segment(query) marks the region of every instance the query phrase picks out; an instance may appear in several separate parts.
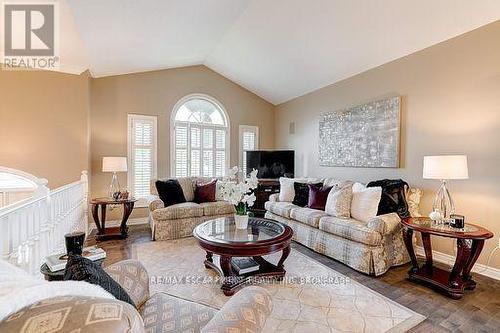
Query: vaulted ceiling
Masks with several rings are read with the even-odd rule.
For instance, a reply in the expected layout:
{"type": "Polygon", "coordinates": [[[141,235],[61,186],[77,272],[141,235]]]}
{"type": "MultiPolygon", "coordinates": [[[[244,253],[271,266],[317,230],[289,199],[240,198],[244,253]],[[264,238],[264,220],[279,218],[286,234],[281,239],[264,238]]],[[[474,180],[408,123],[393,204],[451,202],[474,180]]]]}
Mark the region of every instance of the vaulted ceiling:
{"type": "Polygon", "coordinates": [[[70,0],[62,1],[62,14],[67,10],[73,16],[61,25],[61,58],[72,68],[88,68],[95,77],[199,64],[203,64],[274,104],[278,104],[435,44],[500,19],[500,0],[242,0],[70,0]],[[65,26],[72,31],[71,37],[63,38],[65,26]]]}

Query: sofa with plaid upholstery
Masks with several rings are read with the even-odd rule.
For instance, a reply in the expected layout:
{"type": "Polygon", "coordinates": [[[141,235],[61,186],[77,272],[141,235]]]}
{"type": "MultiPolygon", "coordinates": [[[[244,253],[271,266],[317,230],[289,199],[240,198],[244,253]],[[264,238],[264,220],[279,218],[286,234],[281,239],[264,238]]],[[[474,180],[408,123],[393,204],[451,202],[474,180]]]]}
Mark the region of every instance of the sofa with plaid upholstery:
{"type": "MultiPolygon", "coordinates": [[[[315,251],[333,258],[361,272],[371,275],[380,275],[386,272],[390,267],[404,264],[409,262],[409,257],[403,242],[402,229],[399,216],[395,213],[380,215],[366,222],[359,221],[353,218],[341,218],[328,215],[325,211],[296,206],[291,202],[278,200],[280,196],[279,193],[270,196],[269,201],[265,203],[265,217],[278,221],[290,226],[293,230],[293,240],[306,246],[315,251]]],[[[410,214],[418,217],[418,206],[422,191],[414,188],[409,188],[406,193],[410,214]]],[[[319,180],[329,184],[334,184],[337,180],[331,179],[319,180]]]]}
{"type": "Polygon", "coordinates": [[[196,177],[180,177],[176,178],[180,184],[187,202],[164,207],[163,201],[159,198],[155,184],[156,178],[151,181],[150,189],[152,194],[148,199],[149,215],[149,220],[153,240],[164,240],[175,239],[192,236],[192,232],[196,226],[208,220],[221,217],[230,216],[234,215],[234,206],[221,198],[218,191],[219,183],[217,185],[217,201],[213,202],[207,202],[199,204],[194,202],[194,189],[196,183],[204,183],[212,180],[212,178],[196,177]]]}

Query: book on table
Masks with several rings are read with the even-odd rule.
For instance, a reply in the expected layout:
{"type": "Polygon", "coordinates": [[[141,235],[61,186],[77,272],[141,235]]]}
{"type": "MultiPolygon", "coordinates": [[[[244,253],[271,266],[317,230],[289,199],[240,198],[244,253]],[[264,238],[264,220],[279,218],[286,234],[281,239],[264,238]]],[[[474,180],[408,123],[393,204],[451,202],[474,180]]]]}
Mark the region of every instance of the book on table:
{"type": "MultiPolygon", "coordinates": [[[[46,257],[46,263],[50,271],[55,272],[64,269],[66,266],[68,255],[65,253],[59,253],[46,257]]],[[[95,261],[106,258],[106,253],[103,249],[96,246],[89,246],[91,247],[86,247],[82,249],[82,256],[90,260],[95,261]]]]}
{"type": "Polygon", "coordinates": [[[234,258],[231,260],[231,264],[234,270],[240,275],[258,271],[260,268],[259,264],[252,258],[248,257],[242,257],[240,258],[234,258]]]}

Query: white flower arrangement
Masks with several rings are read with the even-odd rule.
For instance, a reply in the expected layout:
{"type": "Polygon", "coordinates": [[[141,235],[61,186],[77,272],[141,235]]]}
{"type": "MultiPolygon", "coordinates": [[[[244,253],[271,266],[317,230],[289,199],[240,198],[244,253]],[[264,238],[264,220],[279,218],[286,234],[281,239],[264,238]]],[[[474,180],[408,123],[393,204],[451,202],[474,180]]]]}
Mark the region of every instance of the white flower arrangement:
{"type": "Polygon", "coordinates": [[[257,174],[259,170],[253,169],[249,176],[250,177],[238,182],[238,173],[240,172],[239,167],[235,166],[229,170],[227,178],[226,176],[221,183],[220,190],[223,199],[234,205],[237,215],[247,215],[247,208],[253,206],[256,199],[255,194],[251,191],[257,188],[258,184],[257,174]]]}

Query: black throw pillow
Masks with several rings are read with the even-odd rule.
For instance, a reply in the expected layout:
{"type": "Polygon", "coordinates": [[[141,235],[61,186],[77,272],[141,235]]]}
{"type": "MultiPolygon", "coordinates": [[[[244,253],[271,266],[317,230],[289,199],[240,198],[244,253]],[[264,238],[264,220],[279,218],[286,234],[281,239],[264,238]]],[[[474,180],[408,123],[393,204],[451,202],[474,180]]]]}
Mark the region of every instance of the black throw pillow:
{"type": "Polygon", "coordinates": [[[86,258],[79,255],[70,254],[68,260],[64,276],[64,280],[84,281],[93,284],[98,285],[111,294],[117,299],[128,303],[135,307],[135,304],[125,290],[97,264],[86,258]]]}
{"type": "MultiPolygon", "coordinates": [[[[309,197],[309,187],[307,183],[302,183],[294,182],[294,186],[295,194],[294,198],[292,202],[293,204],[301,207],[305,207],[308,205],[309,197]]],[[[318,186],[322,187],[322,183],[318,183],[316,184],[312,184],[310,185],[318,186]]]]}
{"type": "Polygon", "coordinates": [[[406,189],[408,188],[408,184],[404,181],[400,179],[390,180],[392,179],[384,179],[382,180],[374,181],[367,184],[367,187],[382,187],[382,192],[381,199],[379,203],[378,211],[377,215],[381,215],[396,212],[400,218],[405,218],[410,217],[408,206],[406,199],[406,189]]]}
{"type": "Polygon", "coordinates": [[[181,186],[178,180],[174,179],[167,180],[157,180],[155,183],[159,197],[164,202],[164,206],[167,207],[175,204],[182,203],[186,202],[186,200],[181,186]]]}

